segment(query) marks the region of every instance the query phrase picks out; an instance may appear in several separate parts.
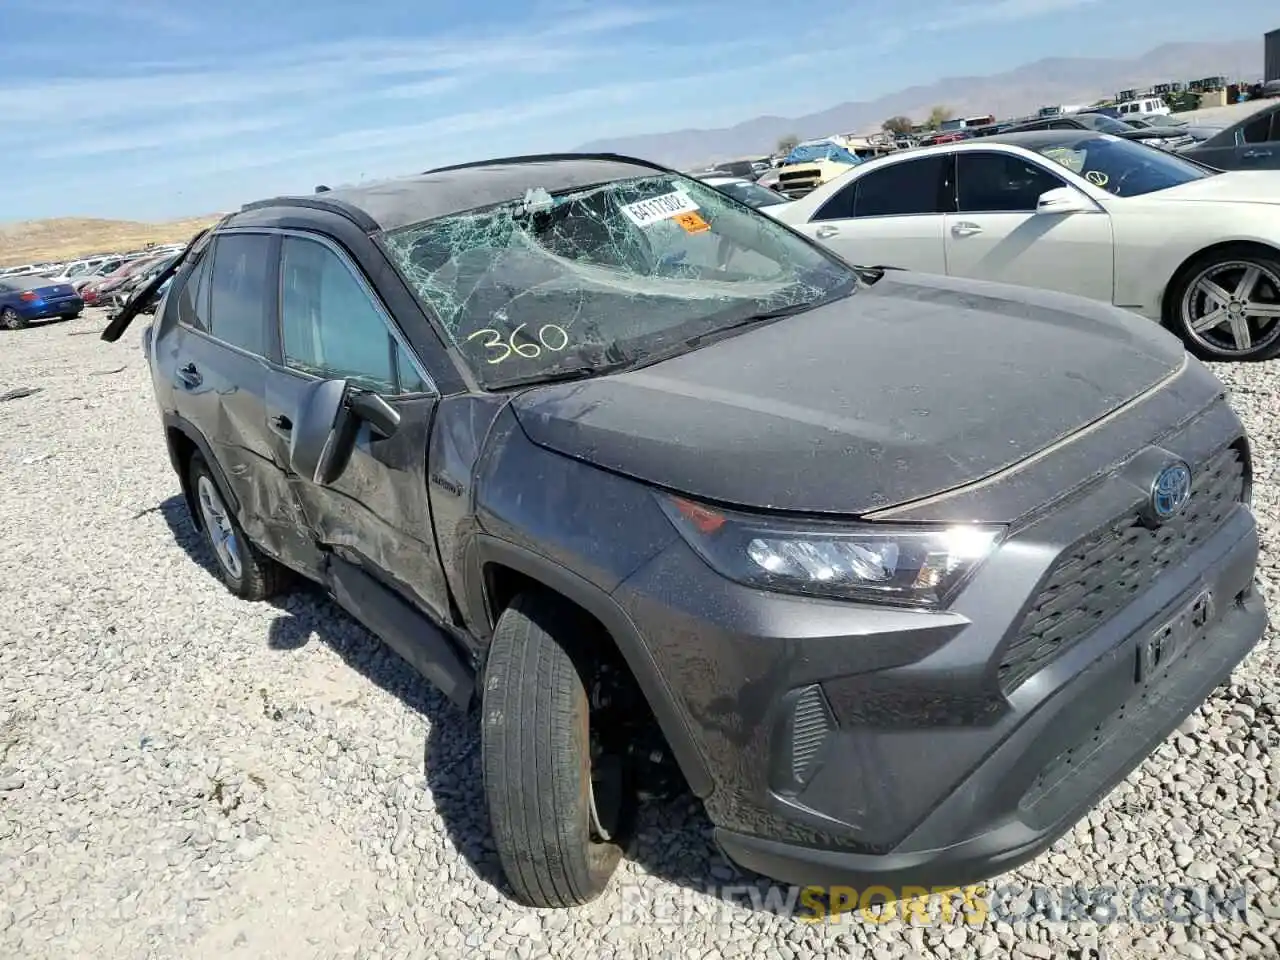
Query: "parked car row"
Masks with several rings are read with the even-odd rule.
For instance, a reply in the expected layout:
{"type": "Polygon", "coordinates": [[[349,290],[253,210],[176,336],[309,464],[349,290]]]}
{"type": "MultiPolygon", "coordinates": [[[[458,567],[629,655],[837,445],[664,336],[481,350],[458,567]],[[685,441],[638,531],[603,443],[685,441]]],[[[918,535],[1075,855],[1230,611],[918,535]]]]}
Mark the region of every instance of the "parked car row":
{"type": "Polygon", "coordinates": [[[184,249],[184,245],[167,244],[118,254],[97,256],[59,263],[27,264],[0,270],[0,329],[20,329],[37,320],[69,319],[79,315],[86,305],[121,306],[184,249]]]}
{"type": "Polygon", "coordinates": [[[992,124],[967,130],[954,139],[962,140],[1041,130],[1091,131],[1175,151],[1187,157],[1223,170],[1280,169],[1280,101],[1223,128],[1204,124],[1190,124],[1176,117],[1150,112],[1113,117],[1103,108],[1019,123],[992,124]]]}

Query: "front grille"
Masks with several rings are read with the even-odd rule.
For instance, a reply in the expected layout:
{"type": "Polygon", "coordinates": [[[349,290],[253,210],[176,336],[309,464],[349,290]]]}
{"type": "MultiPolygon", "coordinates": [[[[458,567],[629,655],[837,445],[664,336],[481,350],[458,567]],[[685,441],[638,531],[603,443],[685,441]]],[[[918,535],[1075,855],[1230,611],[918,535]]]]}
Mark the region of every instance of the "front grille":
{"type": "Polygon", "coordinates": [[[1061,558],[1042,587],[1012,643],[1007,648],[999,668],[1000,685],[1006,694],[1116,614],[1166,570],[1177,564],[1219,529],[1244,494],[1245,466],[1240,450],[1230,446],[1196,468],[1191,496],[1181,512],[1155,530],[1141,524],[1136,511],[1123,516],[1076,542],[1061,558]]]}

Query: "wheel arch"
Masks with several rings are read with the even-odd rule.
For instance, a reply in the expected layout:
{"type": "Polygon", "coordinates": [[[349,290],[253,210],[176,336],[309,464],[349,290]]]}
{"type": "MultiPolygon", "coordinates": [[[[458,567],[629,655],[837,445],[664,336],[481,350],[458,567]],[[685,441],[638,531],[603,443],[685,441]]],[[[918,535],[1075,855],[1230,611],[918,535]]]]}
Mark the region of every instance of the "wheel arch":
{"type": "Polygon", "coordinates": [[[529,550],[483,534],[478,539],[471,588],[484,592],[480,602],[487,614],[491,629],[502,611],[521,590],[533,587],[550,591],[587,613],[600,624],[635,679],[691,791],[703,800],[713,792],[713,781],[674,693],[665,680],[638,630],[625,611],[605,591],[561,566],[529,550]]]}
{"type": "Polygon", "coordinates": [[[194,425],[176,414],[165,414],[164,421],[167,447],[171,463],[179,477],[183,494],[192,522],[198,530],[203,530],[202,512],[197,508],[194,491],[191,487],[189,465],[193,455],[198,452],[209,468],[211,474],[227,507],[238,517],[240,512],[240,504],[215,458],[207,441],[194,425]]]}
{"type": "Polygon", "coordinates": [[[1161,322],[1165,327],[1170,327],[1173,320],[1173,304],[1170,295],[1187,274],[1195,263],[1209,254],[1245,249],[1264,253],[1280,262],[1280,249],[1273,244],[1260,240],[1245,238],[1218,241],[1201,248],[1190,254],[1180,263],[1170,276],[1161,292],[1159,306],[1161,322]]]}

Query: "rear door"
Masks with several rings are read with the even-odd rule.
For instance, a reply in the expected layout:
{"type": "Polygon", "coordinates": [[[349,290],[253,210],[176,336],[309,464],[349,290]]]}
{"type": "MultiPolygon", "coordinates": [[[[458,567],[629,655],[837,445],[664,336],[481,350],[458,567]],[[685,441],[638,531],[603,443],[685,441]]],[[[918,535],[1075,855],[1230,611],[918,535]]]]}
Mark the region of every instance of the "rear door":
{"type": "Polygon", "coordinates": [[[355,564],[441,622],[448,620],[448,593],[436,546],[427,490],[427,456],[431,426],[438,399],[433,384],[360,269],[339,246],[317,235],[290,233],[283,235],[280,255],[279,362],[269,370],[264,424],[273,436],[275,464],[294,491],[319,546],[355,564]],[[293,474],[288,462],[292,425],[300,419],[307,389],[320,379],[341,379],[383,395],[401,414],[400,428],[391,438],[378,438],[362,425],[355,450],[342,476],[327,486],[293,474]]]}
{"type": "Polygon", "coordinates": [[[1046,191],[1069,186],[1064,180],[1035,162],[1013,153],[993,152],[962,152],[956,156],[957,212],[946,217],[947,264],[952,275],[1062,291],[1111,302],[1114,276],[1112,231],[1109,215],[1103,211],[1054,214],[1036,214],[1037,199],[1046,191]]]}
{"type": "Polygon", "coordinates": [[[248,537],[263,550],[290,563],[289,541],[296,533],[281,507],[281,488],[275,477],[272,446],[264,429],[267,359],[272,332],[277,238],[263,232],[223,232],[206,248],[172,300],[177,316],[173,329],[156,341],[156,376],[171,381],[174,411],[203,437],[240,506],[240,521],[248,537]]]}
{"type": "Polygon", "coordinates": [[[951,154],[933,153],[925,156],[895,162],[855,176],[814,213],[808,222],[796,227],[855,264],[888,266],[941,274],[947,271],[943,224],[953,198],[950,178],[951,154]]]}

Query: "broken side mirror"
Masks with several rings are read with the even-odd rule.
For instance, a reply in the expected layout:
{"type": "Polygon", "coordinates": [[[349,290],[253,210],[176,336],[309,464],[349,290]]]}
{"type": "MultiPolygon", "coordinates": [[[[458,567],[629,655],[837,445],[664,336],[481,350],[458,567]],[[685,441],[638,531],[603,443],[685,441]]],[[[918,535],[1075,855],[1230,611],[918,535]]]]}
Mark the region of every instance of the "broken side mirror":
{"type": "Polygon", "coordinates": [[[293,425],[290,435],[290,464],[296,474],[318,484],[330,484],[342,475],[354,450],[360,428],[365,423],[377,438],[388,438],[396,432],[400,423],[400,414],[379,394],[350,385],[346,380],[324,380],[312,385],[303,401],[298,421],[293,425]]]}

